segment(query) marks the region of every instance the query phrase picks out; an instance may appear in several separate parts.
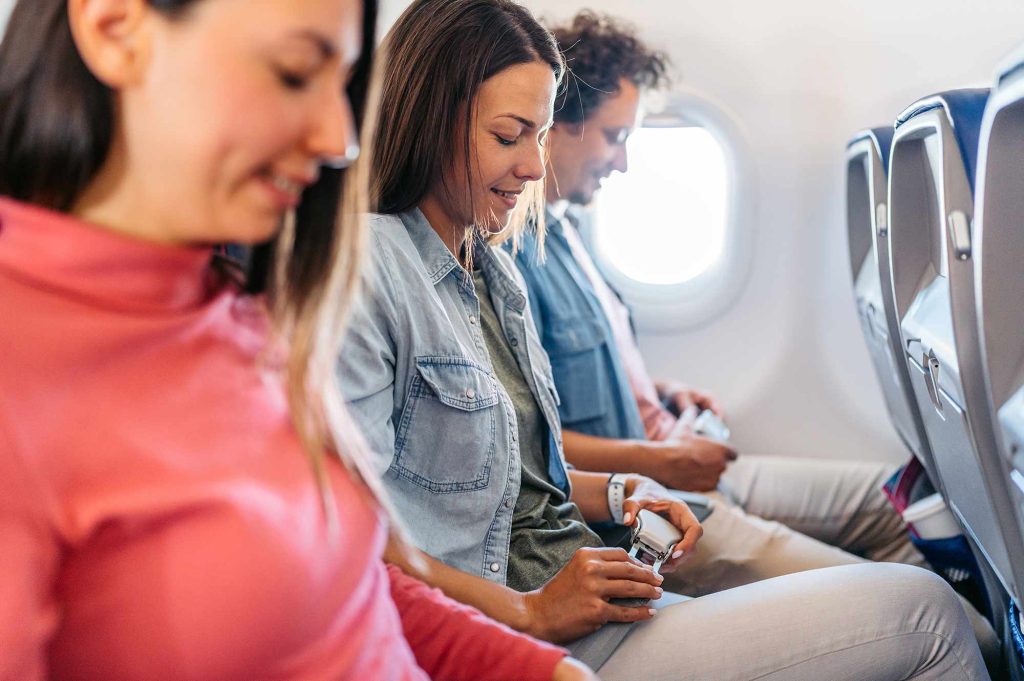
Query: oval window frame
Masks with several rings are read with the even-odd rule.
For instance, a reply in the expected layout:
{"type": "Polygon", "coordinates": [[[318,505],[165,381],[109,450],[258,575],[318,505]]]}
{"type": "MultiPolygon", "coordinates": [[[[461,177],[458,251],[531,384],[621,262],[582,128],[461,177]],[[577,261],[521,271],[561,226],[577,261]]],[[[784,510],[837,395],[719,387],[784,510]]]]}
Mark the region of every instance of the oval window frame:
{"type": "Polygon", "coordinates": [[[585,239],[595,261],[608,281],[622,296],[632,309],[638,330],[659,332],[674,332],[703,326],[725,313],[737,299],[750,275],[753,237],[752,228],[756,207],[748,147],[739,124],[723,105],[704,94],[688,87],[662,95],[643,120],[642,127],[683,127],[698,126],[707,130],[721,146],[725,160],[727,181],[725,231],[722,255],[713,265],[698,275],[684,282],[671,284],[652,284],[640,282],[623,273],[598,246],[594,226],[596,222],[592,210],[586,217],[589,228],[585,230],[585,239]]]}

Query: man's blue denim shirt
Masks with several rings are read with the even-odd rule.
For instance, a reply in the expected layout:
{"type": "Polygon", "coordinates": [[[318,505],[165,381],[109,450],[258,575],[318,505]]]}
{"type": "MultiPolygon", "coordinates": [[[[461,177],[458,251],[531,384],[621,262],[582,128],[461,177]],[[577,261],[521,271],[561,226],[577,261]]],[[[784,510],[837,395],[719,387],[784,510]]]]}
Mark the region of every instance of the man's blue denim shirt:
{"type": "Polygon", "coordinates": [[[575,259],[565,236],[562,222],[549,212],[546,217],[547,237],[544,245],[545,259],[539,263],[537,238],[531,233],[524,238],[523,247],[514,259],[527,284],[531,308],[544,348],[548,353],[557,390],[561,400],[559,411],[564,429],[601,437],[625,439],[644,439],[646,432],[607,318],[590,281],[575,259]]]}
{"type": "MultiPolygon", "coordinates": [[[[479,321],[479,305],[472,279],[417,209],[397,215],[372,215],[369,220],[370,242],[361,291],[339,359],[338,370],[343,394],[377,457],[377,466],[399,515],[418,547],[452,566],[499,583],[505,583],[513,513],[520,487],[521,466],[514,406],[496,378],[479,321]]],[[[486,278],[494,308],[507,340],[547,422],[549,433],[549,475],[553,483],[569,492],[557,408],[557,398],[549,364],[534,327],[523,284],[509,254],[481,243],[474,251],[474,260],[486,278]]]]}

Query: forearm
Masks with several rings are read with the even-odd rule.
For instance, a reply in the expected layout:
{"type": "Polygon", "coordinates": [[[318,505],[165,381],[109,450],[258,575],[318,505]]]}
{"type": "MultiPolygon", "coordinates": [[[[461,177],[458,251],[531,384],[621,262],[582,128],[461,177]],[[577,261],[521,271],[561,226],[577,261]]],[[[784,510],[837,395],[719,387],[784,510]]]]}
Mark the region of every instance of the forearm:
{"type": "Polygon", "coordinates": [[[400,613],[404,634],[420,666],[434,678],[506,679],[511,677],[543,681],[560,677],[552,676],[567,651],[513,631],[469,606],[459,603],[431,588],[392,565],[388,567],[392,597],[400,613]]]}
{"type": "MultiPolygon", "coordinates": [[[[572,484],[572,501],[579,507],[584,519],[591,523],[598,522],[606,522],[612,520],[608,502],[608,492],[607,485],[610,475],[606,473],[595,473],[576,470],[571,470],[569,474],[572,484]]],[[[635,476],[628,476],[626,482],[626,497],[631,494],[639,479],[635,476]]]]}
{"type": "Polygon", "coordinates": [[[655,446],[652,442],[640,440],[615,439],[598,437],[571,431],[563,431],[563,445],[566,459],[576,467],[585,471],[637,473],[653,477],[655,472],[652,467],[654,459],[652,451],[655,446]]]}
{"type": "Polygon", "coordinates": [[[507,587],[458,570],[422,552],[418,552],[420,561],[408,561],[403,552],[396,549],[394,543],[390,543],[384,557],[386,562],[395,564],[408,574],[431,586],[439,589],[449,598],[473,607],[490,617],[518,631],[540,637],[540,633],[532,621],[527,605],[525,595],[507,587]]]}

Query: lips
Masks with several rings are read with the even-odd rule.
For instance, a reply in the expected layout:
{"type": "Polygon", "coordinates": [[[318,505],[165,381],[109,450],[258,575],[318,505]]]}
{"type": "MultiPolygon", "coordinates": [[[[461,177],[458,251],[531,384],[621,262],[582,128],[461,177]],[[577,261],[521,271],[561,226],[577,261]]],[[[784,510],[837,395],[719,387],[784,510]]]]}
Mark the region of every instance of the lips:
{"type": "Polygon", "coordinates": [[[297,206],[306,187],[313,182],[316,178],[298,178],[271,171],[266,171],[260,175],[261,183],[274,203],[281,209],[289,209],[297,206]]]}
{"type": "Polygon", "coordinates": [[[513,209],[517,202],[519,196],[522,190],[510,191],[500,190],[492,187],[491,192],[495,194],[505,204],[508,209],[513,209]]]}

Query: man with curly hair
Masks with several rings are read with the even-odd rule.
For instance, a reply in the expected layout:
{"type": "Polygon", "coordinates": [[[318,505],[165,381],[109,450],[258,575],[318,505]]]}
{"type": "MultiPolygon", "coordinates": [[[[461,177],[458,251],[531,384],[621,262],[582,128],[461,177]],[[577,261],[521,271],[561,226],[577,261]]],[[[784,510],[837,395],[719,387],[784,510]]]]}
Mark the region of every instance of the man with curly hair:
{"type": "Polygon", "coordinates": [[[718,402],[707,393],[672,382],[656,382],[648,375],[633,335],[628,310],[599,273],[578,234],[570,207],[587,205],[611,172],[627,172],[626,140],[639,122],[643,92],[666,85],[668,57],[645,46],[628,25],[586,10],[569,23],[553,29],[572,74],[556,102],[555,123],[549,134],[546,261],[538,262],[536,241],[528,239],[516,262],[527,281],[534,315],[551,362],[561,405],[566,456],[575,466],[586,470],[642,473],[678,490],[706,492],[717,505],[705,524],[706,533],[694,557],[671,577],[674,589],[694,596],[796,571],[873,560],[922,563],[922,558],[909,542],[901,518],[891,509],[879,488],[894,470],[885,464],[775,457],[739,458],[729,444],[693,434],[678,418],[692,406],[722,414],[718,402]]]}

